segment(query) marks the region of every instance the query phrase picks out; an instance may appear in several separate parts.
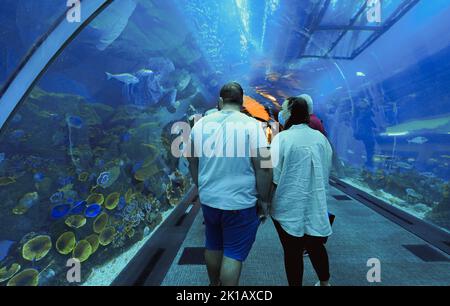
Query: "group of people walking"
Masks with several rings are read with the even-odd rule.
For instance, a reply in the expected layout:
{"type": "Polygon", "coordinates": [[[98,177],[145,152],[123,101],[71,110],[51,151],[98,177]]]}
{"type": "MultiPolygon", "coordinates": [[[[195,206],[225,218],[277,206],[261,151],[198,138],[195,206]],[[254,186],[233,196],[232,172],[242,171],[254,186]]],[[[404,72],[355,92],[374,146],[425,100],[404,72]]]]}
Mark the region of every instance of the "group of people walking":
{"type": "Polygon", "coordinates": [[[241,112],[244,101],[244,91],[238,83],[233,82],[225,85],[221,90],[219,102],[220,110],[209,114],[198,121],[192,128],[186,152],[192,177],[197,186],[205,223],[205,258],[211,286],[238,286],[243,263],[249,254],[256,238],[259,225],[271,217],[279,236],[284,252],[284,261],[287,278],[290,286],[301,286],[303,277],[303,255],[306,250],[319,279],[316,285],[329,286],[329,262],[325,244],[327,238],[332,232],[327,209],[327,189],[332,157],[332,149],[325,135],[322,124],[313,113],[313,101],[309,95],[288,98],[283,104],[279,116],[279,121],[284,130],[275,136],[269,144],[261,122],[241,112]]]}

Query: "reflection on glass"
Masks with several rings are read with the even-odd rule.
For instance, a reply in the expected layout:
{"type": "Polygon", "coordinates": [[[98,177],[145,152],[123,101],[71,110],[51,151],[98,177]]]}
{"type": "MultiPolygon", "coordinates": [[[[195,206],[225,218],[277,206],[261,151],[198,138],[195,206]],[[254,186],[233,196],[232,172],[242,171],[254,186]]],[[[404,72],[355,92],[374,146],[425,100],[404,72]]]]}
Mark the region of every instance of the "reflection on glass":
{"type": "Polygon", "coordinates": [[[40,37],[47,32],[54,22],[61,16],[62,16],[67,8],[66,1],[42,0],[38,1],[20,0],[2,0],[0,3],[0,89],[3,85],[7,78],[17,67],[20,62],[27,52],[40,37]]]}
{"type": "Polygon", "coordinates": [[[0,280],[5,284],[68,285],[66,261],[73,257],[80,259],[82,271],[81,283],[85,285],[108,285],[118,275],[192,186],[186,165],[171,154],[172,141],[177,135],[171,135],[172,122],[187,121],[194,103],[204,101],[187,60],[196,56],[194,51],[187,51],[183,47],[187,33],[169,17],[174,10],[167,10],[167,22],[155,28],[156,18],[148,2],[143,1],[137,14],[137,1],[119,1],[109,7],[68,47],[34,88],[0,135],[0,197],[2,201],[2,213],[0,217],[0,280]],[[159,31],[177,42],[155,41],[159,31]],[[123,57],[123,51],[129,40],[133,40],[133,48],[123,57]],[[18,266],[20,272],[11,278],[18,266]]]}

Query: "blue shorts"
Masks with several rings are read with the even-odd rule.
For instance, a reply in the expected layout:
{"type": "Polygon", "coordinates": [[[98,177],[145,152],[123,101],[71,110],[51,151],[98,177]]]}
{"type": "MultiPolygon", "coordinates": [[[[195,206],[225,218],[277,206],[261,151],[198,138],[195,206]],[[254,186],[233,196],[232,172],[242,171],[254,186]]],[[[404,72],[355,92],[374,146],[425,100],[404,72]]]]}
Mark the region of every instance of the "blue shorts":
{"type": "Polygon", "coordinates": [[[204,205],[202,207],[205,223],[206,245],[207,250],[224,252],[224,256],[241,262],[245,261],[255,240],[258,227],[260,223],[257,213],[256,206],[248,209],[233,211],[227,211],[214,208],[204,205]]]}

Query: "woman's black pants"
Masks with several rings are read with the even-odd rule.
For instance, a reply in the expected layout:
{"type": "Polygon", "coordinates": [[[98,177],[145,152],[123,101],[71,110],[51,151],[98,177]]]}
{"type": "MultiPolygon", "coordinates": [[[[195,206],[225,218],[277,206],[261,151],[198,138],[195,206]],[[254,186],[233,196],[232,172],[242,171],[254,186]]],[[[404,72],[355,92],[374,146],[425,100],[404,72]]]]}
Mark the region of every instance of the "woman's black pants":
{"type": "Polygon", "coordinates": [[[324,245],[326,241],[326,237],[315,237],[306,235],[302,237],[296,237],[289,234],[283,229],[280,223],[273,219],[272,219],[278,233],[284,252],[284,256],[285,268],[289,286],[302,286],[303,274],[304,268],[303,257],[304,250],[307,250],[312,264],[318,276],[320,281],[327,281],[330,279],[328,255],[324,245]]]}

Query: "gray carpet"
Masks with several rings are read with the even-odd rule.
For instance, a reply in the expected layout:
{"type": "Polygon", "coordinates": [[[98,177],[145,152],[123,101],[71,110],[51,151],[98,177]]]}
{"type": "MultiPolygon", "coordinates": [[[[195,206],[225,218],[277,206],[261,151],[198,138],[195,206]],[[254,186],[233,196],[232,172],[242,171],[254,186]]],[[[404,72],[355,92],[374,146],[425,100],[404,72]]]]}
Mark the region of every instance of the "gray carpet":
{"type": "MultiPolygon", "coordinates": [[[[355,200],[347,201],[338,201],[331,195],[344,195],[336,189],[331,188],[329,198],[329,210],[337,216],[333,228],[334,232],[327,245],[330,259],[331,281],[333,286],[414,285],[450,285],[450,266],[449,257],[430,246],[448,261],[427,262],[412,253],[403,245],[428,245],[424,241],[383,217],[355,200]],[[367,262],[370,258],[378,258],[381,263],[381,283],[368,283],[366,276],[368,271],[367,262]]],[[[284,271],[283,254],[279,240],[272,222],[268,221],[260,227],[256,242],[244,266],[240,285],[256,286],[263,285],[286,286],[287,282],[284,271]]],[[[170,286],[204,286],[209,284],[205,265],[179,265],[179,260],[185,247],[202,247],[204,243],[204,232],[203,219],[200,213],[197,217],[164,280],[163,285],[170,286]]],[[[314,285],[317,279],[308,258],[305,258],[304,286],[314,285]]]]}

